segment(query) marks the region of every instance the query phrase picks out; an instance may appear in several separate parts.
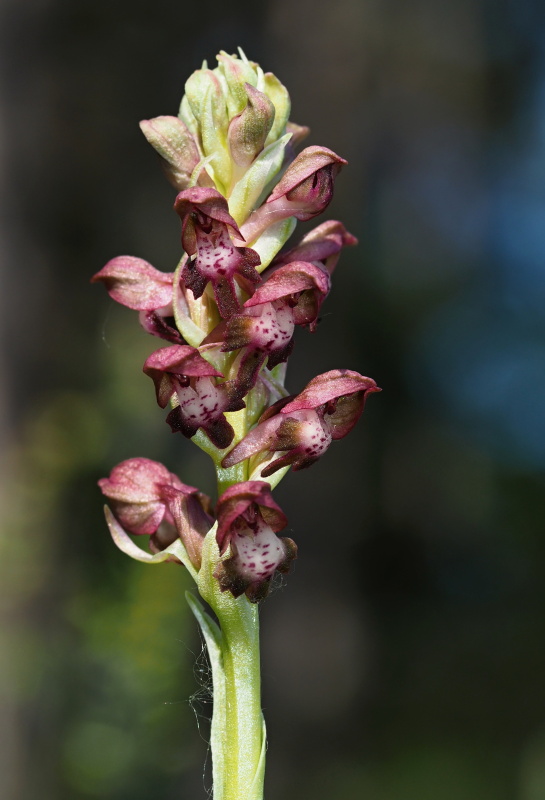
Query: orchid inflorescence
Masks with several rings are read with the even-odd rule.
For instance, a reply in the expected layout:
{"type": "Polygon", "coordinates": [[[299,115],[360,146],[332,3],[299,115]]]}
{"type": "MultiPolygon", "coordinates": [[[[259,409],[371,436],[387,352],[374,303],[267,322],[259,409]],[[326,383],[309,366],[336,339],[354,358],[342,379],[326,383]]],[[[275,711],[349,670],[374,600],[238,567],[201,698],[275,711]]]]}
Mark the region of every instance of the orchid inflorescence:
{"type": "Polygon", "coordinates": [[[289,395],[283,383],[296,325],[314,331],[342,248],[357,243],[341,222],[330,220],[319,225],[288,250],[281,250],[299,220],[310,220],[325,210],[333,196],[334,180],[346,161],[325,147],[309,146],[296,155],[296,148],[309,131],[289,121],[290,97],[279,80],[240,53],[239,57],[220,52],[215,70],[204,65],[188,79],[178,117],[163,116],[141,122],[142,132],[161,157],[167,176],[178,192],[173,206],[181,221],[183,255],[174,273],[163,273],[138,257],[122,256],[112,259],[94,276],[117,302],[137,311],[143,330],[167,342],[148,357],[142,370],[152,379],[160,408],[170,408],[166,421],[173,431],[193,440],[213,457],[222,491],[214,511],[210,498],[182,482],[159,463],[141,457],[123,461],[99,485],[113,507],[107,518],[115,541],[126,552],[145,561],[184,561],[195,576],[201,568],[203,540],[214,526],[218,553],[213,573],[221,589],[256,602],[265,596],[275,571],[286,572],[297,551],[293,540],[277,536],[288,522],[270,492],[291,465],[294,471],[312,465],[335,439],[343,438],[360,418],[367,395],[379,390],[373,380],[348,369],[336,369],[317,376],[297,395],[289,395]],[[151,553],[142,552],[127,534],[148,535],[151,553]]]}
{"type": "Polygon", "coordinates": [[[163,116],[141,122],[141,129],[160,157],[167,176],[178,192],[173,206],[181,221],[182,256],[174,272],[164,273],[138,257],[122,256],[109,261],[92,279],[105,285],[112,299],[136,311],[144,331],[166,342],[146,359],[142,371],[153,380],[158,406],[169,409],[166,420],[172,430],[192,440],[212,458],[216,468],[219,498],[215,504],[197,488],[185,484],[162,464],[142,457],[126,459],[98,484],[110,502],[105,514],[114,543],[125,553],[144,563],[178,562],[185,565],[213,616],[191,591],[185,595],[205,639],[210,660],[214,700],[210,736],[215,800],[262,800],[266,737],[261,709],[258,602],[267,595],[275,572],[286,573],[298,551],[292,539],[278,535],[288,523],[271,492],[288,470],[310,467],[334,441],[347,435],[361,415],[367,395],[379,390],[373,380],[349,369],[335,369],[315,377],[297,395],[289,395],[284,381],[296,325],[315,331],[341,250],[357,243],[341,222],[330,220],[315,227],[293,246],[283,249],[299,220],[310,220],[325,210],[332,198],[335,178],[346,161],[327,148],[310,146],[295,154],[308,129],[289,121],[290,102],[287,90],[273,74],[264,72],[241,52],[239,57],[220,52],[216,69],[198,69],[187,81],[178,117],[163,116]],[[132,537],[149,536],[149,550],[141,549],[132,537]]]}

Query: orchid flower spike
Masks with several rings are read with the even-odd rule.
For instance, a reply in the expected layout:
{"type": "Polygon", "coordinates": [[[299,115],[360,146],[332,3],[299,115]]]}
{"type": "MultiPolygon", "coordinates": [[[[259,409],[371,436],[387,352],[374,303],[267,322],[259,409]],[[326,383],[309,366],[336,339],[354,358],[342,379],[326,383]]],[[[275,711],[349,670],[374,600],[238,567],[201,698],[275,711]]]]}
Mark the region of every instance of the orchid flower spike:
{"type": "Polygon", "coordinates": [[[173,560],[184,565],[206,607],[190,591],[186,596],[207,644],[215,695],[210,740],[215,797],[262,800],[265,736],[260,699],[259,616],[254,605],[266,597],[276,574],[288,572],[298,550],[291,538],[279,536],[289,522],[271,492],[292,466],[294,472],[311,465],[324,454],[332,442],[347,435],[360,418],[368,395],[380,391],[374,380],[349,369],[334,369],[314,377],[298,395],[290,395],[286,385],[286,368],[298,326],[315,333],[342,249],[358,242],[339,220],[324,221],[293,244],[288,241],[299,221],[309,221],[327,209],[345,159],[326,147],[313,145],[296,152],[309,130],[290,121],[290,98],[283,84],[240,51],[238,56],[221,51],[213,69],[206,62],[188,78],[178,116],[164,115],[141,121],[140,129],[159,157],[166,176],[177,192],[173,207],[181,222],[181,248],[172,272],[160,272],[144,259],[124,255],[110,260],[91,280],[103,284],[114,301],[138,312],[141,327],[167,344],[148,355],[142,370],[152,379],[159,408],[169,408],[167,423],[209,455],[215,466],[219,499],[214,513],[209,498],[155,461],[135,457],[122,462],[98,484],[111,505],[105,513],[111,536],[121,551],[142,563],[155,564],[173,560]],[[135,540],[148,535],[148,550],[141,549],[135,540]]]}

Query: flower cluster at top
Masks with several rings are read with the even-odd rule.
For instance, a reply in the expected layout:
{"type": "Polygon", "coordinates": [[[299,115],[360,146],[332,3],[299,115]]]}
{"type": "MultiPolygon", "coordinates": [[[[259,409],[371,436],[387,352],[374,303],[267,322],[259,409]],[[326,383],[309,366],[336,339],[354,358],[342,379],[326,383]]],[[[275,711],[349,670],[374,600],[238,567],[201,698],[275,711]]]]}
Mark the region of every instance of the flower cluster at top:
{"type": "Polygon", "coordinates": [[[210,500],[196,489],[184,484],[162,465],[142,457],[120,463],[99,486],[111,502],[110,527],[122,549],[133,554],[127,533],[149,535],[152,554],[166,553],[175,541],[181,542],[195,572],[201,568],[203,538],[217,520],[216,537],[220,558],[214,574],[222,589],[255,602],[265,596],[275,570],[286,571],[297,550],[292,540],[276,536],[288,521],[271,496],[271,489],[291,466],[295,471],[312,465],[335,439],[343,438],[360,418],[367,394],[379,390],[373,380],[348,369],[338,369],[316,376],[298,395],[289,395],[283,383],[296,325],[314,331],[342,249],[357,242],[338,220],[322,222],[288,250],[283,248],[299,220],[310,220],[325,210],[332,198],[335,179],[346,160],[325,147],[310,146],[296,152],[309,130],[289,121],[290,102],[287,90],[272,73],[264,73],[256,63],[221,52],[215,70],[204,65],[188,79],[178,117],[162,116],[141,122],[142,132],[159,155],[168,178],[178,192],[173,208],[180,218],[183,254],[175,272],[164,273],[142,259],[124,255],[110,261],[92,279],[104,284],[112,299],[136,311],[144,331],[167,342],[146,359],[143,369],[153,382],[159,407],[171,407],[166,420],[172,430],[192,439],[212,456],[217,468],[221,493],[214,512],[210,500]]]}

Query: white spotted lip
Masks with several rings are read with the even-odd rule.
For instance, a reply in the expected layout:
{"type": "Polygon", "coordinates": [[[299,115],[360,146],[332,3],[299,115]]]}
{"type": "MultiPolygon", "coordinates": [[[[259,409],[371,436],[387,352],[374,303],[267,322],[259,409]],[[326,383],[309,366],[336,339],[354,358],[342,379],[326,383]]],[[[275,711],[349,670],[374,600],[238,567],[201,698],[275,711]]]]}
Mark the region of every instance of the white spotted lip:
{"type": "Polygon", "coordinates": [[[282,541],[264,521],[260,520],[255,532],[249,527],[235,533],[231,539],[231,549],[237,552],[233,559],[233,565],[240,576],[251,582],[267,580],[271,578],[277,568],[286,559],[286,550],[282,541]]]}

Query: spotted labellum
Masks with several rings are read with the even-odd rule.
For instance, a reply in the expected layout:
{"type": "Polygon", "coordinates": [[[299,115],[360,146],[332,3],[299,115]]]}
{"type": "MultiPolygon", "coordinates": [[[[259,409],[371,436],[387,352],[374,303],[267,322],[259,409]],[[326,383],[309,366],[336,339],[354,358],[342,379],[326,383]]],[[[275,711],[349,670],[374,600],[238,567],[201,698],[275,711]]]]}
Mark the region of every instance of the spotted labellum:
{"type": "Polygon", "coordinates": [[[228,590],[236,597],[244,593],[253,602],[263,599],[268,592],[271,579],[276,571],[283,573],[287,572],[298,551],[294,542],[286,537],[278,537],[277,533],[287,525],[287,519],[272,497],[269,484],[261,481],[249,481],[234,485],[225,491],[219,499],[217,508],[218,524],[216,538],[221,556],[227,552],[229,557],[222,560],[216,569],[215,575],[223,591],[228,590]]]}

